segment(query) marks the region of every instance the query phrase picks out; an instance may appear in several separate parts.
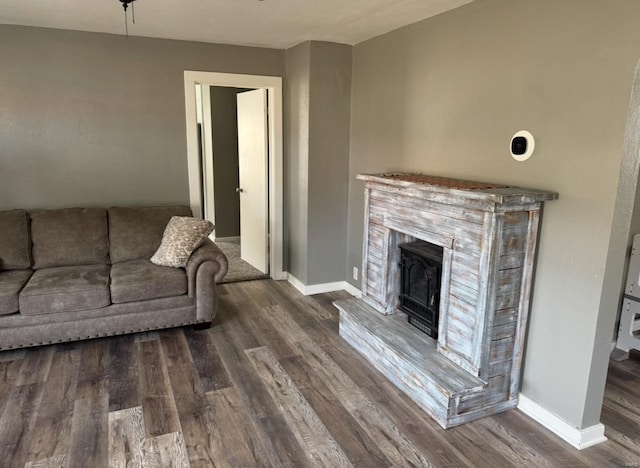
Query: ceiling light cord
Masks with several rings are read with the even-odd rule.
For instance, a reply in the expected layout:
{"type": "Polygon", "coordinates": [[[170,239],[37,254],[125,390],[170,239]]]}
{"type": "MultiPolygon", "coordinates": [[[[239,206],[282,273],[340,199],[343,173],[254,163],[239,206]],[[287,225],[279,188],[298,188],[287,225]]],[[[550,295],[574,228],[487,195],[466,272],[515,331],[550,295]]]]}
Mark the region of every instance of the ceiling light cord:
{"type": "Polygon", "coordinates": [[[124,5],[124,14],[125,30],[125,34],[128,39],[128,29],[127,12],[127,7],[125,3],[124,5]]]}
{"type": "Polygon", "coordinates": [[[128,24],[127,11],[129,4],[131,4],[132,10],[132,23],[135,24],[135,11],[134,4],[135,0],[119,0],[122,4],[124,12],[125,28],[125,32],[127,39],[128,37],[128,24]]]}

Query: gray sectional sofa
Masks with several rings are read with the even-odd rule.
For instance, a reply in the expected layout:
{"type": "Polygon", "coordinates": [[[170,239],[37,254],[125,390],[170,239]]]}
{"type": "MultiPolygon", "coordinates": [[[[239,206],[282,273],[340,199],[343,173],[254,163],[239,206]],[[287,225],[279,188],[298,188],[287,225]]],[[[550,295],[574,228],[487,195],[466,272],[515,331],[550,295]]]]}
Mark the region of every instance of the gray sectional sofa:
{"type": "Polygon", "coordinates": [[[194,324],[209,326],[217,311],[216,282],[223,278],[227,270],[227,259],[217,246],[207,238],[189,257],[185,269],[156,265],[149,260],[160,245],[165,227],[172,216],[192,216],[187,206],[80,208],[34,211],[15,210],[0,212],[0,351],[10,349],[194,324]]]}

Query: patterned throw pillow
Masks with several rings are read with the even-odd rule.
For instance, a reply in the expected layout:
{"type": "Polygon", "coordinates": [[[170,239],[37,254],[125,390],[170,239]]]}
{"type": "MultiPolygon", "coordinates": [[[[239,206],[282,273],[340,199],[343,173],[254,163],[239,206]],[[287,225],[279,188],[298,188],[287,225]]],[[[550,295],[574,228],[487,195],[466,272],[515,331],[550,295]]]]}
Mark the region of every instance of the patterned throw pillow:
{"type": "Polygon", "coordinates": [[[152,263],[163,266],[176,267],[185,267],[188,259],[192,252],[201,245],[206,238],[213,232],[214,226],[210,221],[188,217],[173,216],[167,225],[163,234],[161,244],[150,260],[152,263]]]}

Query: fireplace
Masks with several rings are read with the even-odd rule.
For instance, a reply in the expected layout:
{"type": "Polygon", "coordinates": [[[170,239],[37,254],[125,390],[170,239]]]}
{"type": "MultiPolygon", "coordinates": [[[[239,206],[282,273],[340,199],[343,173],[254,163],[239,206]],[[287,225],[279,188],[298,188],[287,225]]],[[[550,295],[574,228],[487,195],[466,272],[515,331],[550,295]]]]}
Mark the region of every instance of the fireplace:
{"type": "Polygon", "coordinates": [[[554,192],[440,178],[416,174],[357,175],[365,184],[365,208],[362,273],[362,297],[334,303],[340,312],[339,335],[445,428],[514,408],[518,402],[524,341],[534,267],[540,213],[543,203],[558,198],[554,192]],[[420,260],[413,255],[420,250],[420,260]]]}
{"type": "Polygon", "coordinates": [[[400,292],[398,300],[399,309],[407,314],[409,323],[434,339],[438,338],[438,327],[440,296],[440,287],[442,267],[443,251],[441,247],[422,241],[399,244],[400,254],[400,292]]]}

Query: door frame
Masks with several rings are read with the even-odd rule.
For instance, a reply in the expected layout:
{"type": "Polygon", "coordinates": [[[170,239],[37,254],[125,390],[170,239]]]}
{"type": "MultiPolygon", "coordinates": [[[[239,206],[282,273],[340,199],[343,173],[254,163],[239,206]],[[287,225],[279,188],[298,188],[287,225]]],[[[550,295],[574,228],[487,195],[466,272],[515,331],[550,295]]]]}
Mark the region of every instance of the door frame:
{"type": "Polygon", "coordinates": [[[210,87],[206,85],[200,85],[200,103],[198,103],[198,96],[196,91],[196,105],[198,108],[196,114],[201,113],[200,142],[202,146],[202,152],[198,155],[202,157],[201,167],[199,166],[202,171],[202,179],[203,187],[200,200],[203,204],[202,209],[202,217],[207,217],[215,226],[215,210],[214,197],[215,189],[213,173],[213,142],[212,125],[210,87]]]}
{"type": "Polygon", "coordinates": [[[201,162],[199,158],[197,132],[195,84],[211,86],[242,88],[262,88],[267,90],[269,105],[268,109],[269,133],[268,152],[269,214],[269,269],[271,278],[279,280],[287,278],[283,268],[283,98],[281,77],[222,73],[214,72],[190,71],[184,70],[184,77],[187,154],[190,205],[194,216],[203,217],[201,162]]]}

